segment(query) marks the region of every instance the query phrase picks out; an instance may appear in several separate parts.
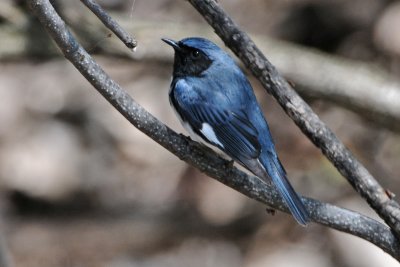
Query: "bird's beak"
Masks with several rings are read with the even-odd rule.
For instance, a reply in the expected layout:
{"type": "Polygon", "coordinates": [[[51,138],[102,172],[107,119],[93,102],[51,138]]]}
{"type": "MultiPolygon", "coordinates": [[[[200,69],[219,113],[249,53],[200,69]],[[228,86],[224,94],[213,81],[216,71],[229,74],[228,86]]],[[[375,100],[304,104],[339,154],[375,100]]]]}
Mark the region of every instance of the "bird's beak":
{"type": "Polygon", "coordinates": [[[180,46],[179,46],[177,42],[171,39],[166,38],[162,38],[162,42],[163,41],[174,48],[175,51],[180,51],[182,50],[180,46]]]}

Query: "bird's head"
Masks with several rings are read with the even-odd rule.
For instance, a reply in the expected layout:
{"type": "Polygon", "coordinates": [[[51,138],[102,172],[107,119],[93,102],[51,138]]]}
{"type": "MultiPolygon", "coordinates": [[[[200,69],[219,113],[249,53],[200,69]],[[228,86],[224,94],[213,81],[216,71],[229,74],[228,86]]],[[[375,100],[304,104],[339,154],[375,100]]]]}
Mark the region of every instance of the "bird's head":
{"type": "Polygon", "coordinates": [[[169,45],[174,48],[175,52],[174,67],[174,77],[197,76],[202,76],[206,70],[208,70],[213,64],[224,65],[233,62],[231,58],[220,48],[215,44],[207,39],[196,37],[182,39],[181,41],[175,41],[170,39],[164,38],[162,40],[169,45]]]}

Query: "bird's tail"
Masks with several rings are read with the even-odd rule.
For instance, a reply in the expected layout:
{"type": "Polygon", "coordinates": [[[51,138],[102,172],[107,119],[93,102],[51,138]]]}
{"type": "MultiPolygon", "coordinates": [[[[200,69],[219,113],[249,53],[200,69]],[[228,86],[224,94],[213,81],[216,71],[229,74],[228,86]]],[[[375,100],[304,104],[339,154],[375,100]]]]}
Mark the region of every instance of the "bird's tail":
{"type": "Polygon", "coordinates": [[[286,173],[284,169],[277,156],[274,155],[265,160],[264,159],[262,163],[273,183],[277,188],[287,205],[290,211],[298,223],[304,226],[310,221],[308,213],[302,201],[291,185],[287,178],[286,173]]]}

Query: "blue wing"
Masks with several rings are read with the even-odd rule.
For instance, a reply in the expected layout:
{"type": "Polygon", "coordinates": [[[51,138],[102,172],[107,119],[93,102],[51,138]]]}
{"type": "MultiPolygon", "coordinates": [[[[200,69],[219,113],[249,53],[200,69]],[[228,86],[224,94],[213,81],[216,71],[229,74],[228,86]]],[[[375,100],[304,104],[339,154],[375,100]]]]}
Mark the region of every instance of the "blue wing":
{"type": "Polygon", "coordinates": [[[195,99],[183,98],[176,98],[172,90],[170,97],[171,102],[183,121],[189,124],[194,132],[207,142],[218,147],[227,154],[234,159],[245,165],[249,160],[258,158],[261,151],[261,146],[257,139],[258,133],[256,129],[251,123],[247,117],[246,113],[239,109],[234,111],[224,108],[224,104],[216,105],[195,99]],[[210,136],[210,130],[212,134],[210,136]]]}
{"type": "Polygon", "coordinates": [[[206,141],[218,147],[230,156],[244,164],[247,160],[258,158],[261,151],[261,147],[257,139],[257,131],[255,128],[249,121],[244,113],[240,111],[231,111],[212,105],[199,102],[195,102],[190,105],[182,106],[178,108],[183,120],[189,122],[193,130],[206,141]],[[210,138],[210,134],[206,133],[205,127],[209,127],[209,130],[214,134],[216,139],[210,138]]]}

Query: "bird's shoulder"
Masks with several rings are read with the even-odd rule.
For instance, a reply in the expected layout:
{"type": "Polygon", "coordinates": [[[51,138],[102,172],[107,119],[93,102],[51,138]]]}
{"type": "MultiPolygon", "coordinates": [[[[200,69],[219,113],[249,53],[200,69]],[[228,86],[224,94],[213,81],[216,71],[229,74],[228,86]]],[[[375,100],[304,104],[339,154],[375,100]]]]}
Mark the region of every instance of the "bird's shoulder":
{"type": "MultiPolygon", "coordinates": [[[[171,98],[175,98],[178,102],[188,104],[196,102],[212,103],[218,100],[216,99],[221,97],[221,92],[218,92],[218,90],[214,90],[210,85],[198,80],[192,80],[189,78],[182,78],[178,79],[174,79],[171,85],[170,96],[171,98]]],[[[223,101],[221,98],[219,101],[223,101]]]]}
{"type": "Polygon", "coordinates": [[[213,79],[203,78],[195,78],[191,77],[175,79],[172,81],[170,93],[170,97],[175,97],[181,101],[190,102],[199,101],[220,106],[224,106],[227,108],[237,109],[240,105],[243,107],[246,103],[253,102],[252,95],[252,88],[246,80],[239,83],[233,79],[226,79],[223,74],[218,78],[213,79]]]}

